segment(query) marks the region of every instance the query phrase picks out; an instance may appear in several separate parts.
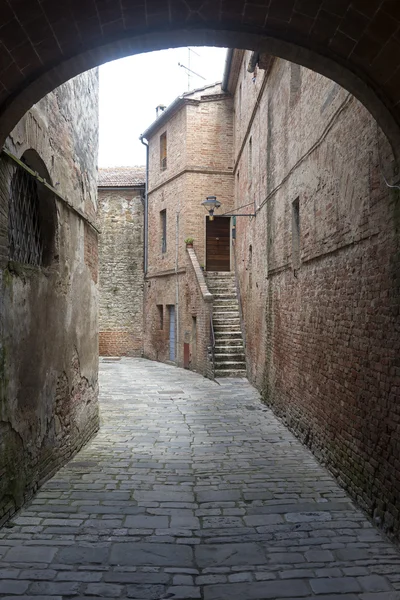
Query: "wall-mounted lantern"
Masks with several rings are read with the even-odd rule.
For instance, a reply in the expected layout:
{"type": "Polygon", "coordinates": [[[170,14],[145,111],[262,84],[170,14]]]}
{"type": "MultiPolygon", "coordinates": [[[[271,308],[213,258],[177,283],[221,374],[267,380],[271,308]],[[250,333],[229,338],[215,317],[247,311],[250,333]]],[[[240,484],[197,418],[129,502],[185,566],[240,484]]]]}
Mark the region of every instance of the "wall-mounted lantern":
{"type": "Polygon", "coordinates": [[[208,196],[201,204],[206,208],[209,214],[209,217],[210,221],[214,220],[214,211],[220,207],[221,203],[217,200],[216,196],[208,196]]]}
{"type": "MultiPolygon", "coordinates": [[[[209,214],[210,221],[214,220],[214,211],[220,207],[221,203],[217,200],[216,196],[208,196],[201,204],[206,208],[209,214]]],[[[243,216],[251,217],[255,217],[257,213],[252,213],[240,214],[234,213],[232,214],[224,213],[220,216],[232,217],[243,216]]]]}

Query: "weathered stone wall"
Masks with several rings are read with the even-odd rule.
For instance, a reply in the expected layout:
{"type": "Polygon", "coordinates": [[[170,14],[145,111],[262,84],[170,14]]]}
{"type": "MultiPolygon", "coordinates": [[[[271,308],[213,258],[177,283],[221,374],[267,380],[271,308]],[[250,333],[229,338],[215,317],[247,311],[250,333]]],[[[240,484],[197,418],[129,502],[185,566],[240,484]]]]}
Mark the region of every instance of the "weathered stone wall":
{"type": "MultiPolygon", "coordinates": [[[[0,425],[0,523],[9,516],[30,497],[42,482],[64,463],[91,437],[98,427],[97,387],[98,350],[96,231],[70,208],[52,195],[48,196],[54,230],[53,243],[48,254],[47,266],[35,267],[9,261],[8,202],[11,179],[15,171],[14,165],[2,157],[0,161],[1,182],[0,187],[0,266],[2,303],[0,308],[1,374],[0,425]]],[[[97,71],[90,71],[60,87],[32,108],[9,136],[6,147],[17,157],[25,157],[72,205],[93,219],[97,209],[98,79],[97,71]]]]}
{"type": "Polygon", "coordinates": [[[143,195],[143,186],[127,189],[99,189],[99,222],[102,233],[99,243],[100,271],[99,300],[99,350],[101,356],[141,356],[143,352],[143,283],[144,279],[143,262],[143,220],[144,216],[143,195]]]}
{"type": "Polygon", "coordinates": [[[264,84],[265,71],[258,71],[255,83],[242,66],[235,97],[237,115],[241,87],[241,118],[235,121],[237,202],[248,195],[260,207],[255,219],[238,219],[236,249],[247,345],[246,349],[250,378],[262,392],[266,401],[329,468],[363,508],[388,530],[398,536],[400,531],[398,505],[400,498],[398,452],[400,445],[398,402],[400,395],[400,356],[399,193],[385,187],[380,166],[391,180],[390,151],[375,122],[362,105],[334,83],[314,73],[276,59],[264,84]],[[300,233],[297,246],[293,202],[299,201],[300,233]],[[249,142],[252,137],[252,158],[249,162],[249,142]]]}
{"type": "Polygon", "coordinates": [[[205,264],[205,223],[206,211],[200,204],[208,195],[216,195],[224,207],[220,210],[228,211],[233,205],[233,126],[232,97],[222,93],[219,85],[194,93],[188,100],[169,120],[153,132],[149,140],[149,258],[145,289],[145,335],[144,344],[145,356],[162,361],[169,360],[169,326],[167,305],[177,305],[177,364],[183,365],[184,343],[190,343],[190,368],[206,374],[207,369],[206,348],[209,344],[208,307],[203,306],[202,295],[198,294],[193,268],[187,268],[187,254],[184,240],[188,237],[194,237],[194,248],[200,264],[205,264]],[[160,134],[165,132],[168,140],[167,168],[160,172],[160,134]],[[166,210],[167,239],[166,252],[162,252],[162,237],[160,211],[166,210]],[[159,327],[159,310],[156,304],[162,304],[165,316],[163,331],[159,327]]]}

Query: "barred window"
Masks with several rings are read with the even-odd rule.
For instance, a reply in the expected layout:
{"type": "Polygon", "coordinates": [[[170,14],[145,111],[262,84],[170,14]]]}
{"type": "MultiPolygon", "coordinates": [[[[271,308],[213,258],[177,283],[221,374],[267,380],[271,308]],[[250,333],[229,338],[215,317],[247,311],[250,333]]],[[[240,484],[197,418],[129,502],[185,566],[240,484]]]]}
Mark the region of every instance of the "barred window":
{"type": "MultiPolygon", "coordinates": [[[[55,231],[55,210],[54,199],[51,193],[43,186],[28,172],[22,166],[17,166],[12,177],[9,190],[8,230],[9,240],[9,252],[10,260],[21,263],[36,266],[44,266],[50,263],[52,259],[55,231]]],[[[34,156],[33,151],[29,151],[32,155],[34,164],[30,165],[33,170],[37,171],[42,162],[39,156],[34,156]]],[[[48,176],[47,171],[41,176],[48,176]]]]}
{"type": "Polygon", "coordinates": [[[10,259],[21,263],[34,265],[38,266],[42,264],[43,246],[39,220],[39,212],[38,207],[39,203],[37,185],[35,179],[28,173],[21,168],[17,168],[12,180],[11,184],[9,208],[9,237],[10,259]]]}

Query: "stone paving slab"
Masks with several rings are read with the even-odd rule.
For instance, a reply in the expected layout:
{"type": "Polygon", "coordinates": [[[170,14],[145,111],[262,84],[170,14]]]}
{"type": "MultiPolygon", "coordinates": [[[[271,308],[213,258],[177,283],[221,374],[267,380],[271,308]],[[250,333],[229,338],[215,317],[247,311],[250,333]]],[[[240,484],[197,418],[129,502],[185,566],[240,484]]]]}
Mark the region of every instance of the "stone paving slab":
{"type": "Polygon", "coordinates": [[[170,599],[237,600],[400,600],[400,554],[368,521],[325,470],[260,401],[257,391],[244,379],[222,379],[215,383],[188,371],[142,359],[123,359],[117,362],[101,361],[101,430],[94,440],[42,487],[34,499],[15,517],[11,527],[0,530],[0,599],[53,600],[100,598],[170,599]]]}

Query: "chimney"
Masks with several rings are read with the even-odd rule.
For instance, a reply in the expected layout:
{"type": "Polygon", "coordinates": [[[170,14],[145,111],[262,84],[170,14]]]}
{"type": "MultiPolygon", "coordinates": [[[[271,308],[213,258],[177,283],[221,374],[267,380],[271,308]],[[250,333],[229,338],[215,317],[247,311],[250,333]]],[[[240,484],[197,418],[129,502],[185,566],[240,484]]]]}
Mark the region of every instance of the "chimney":
{"type": "Polygon", "coordinates": [[[166,106],[161,104],[156,107],[156,117],[158,118],[160,114],[161,114],[165,111],[166,107],[166,106]]]}

